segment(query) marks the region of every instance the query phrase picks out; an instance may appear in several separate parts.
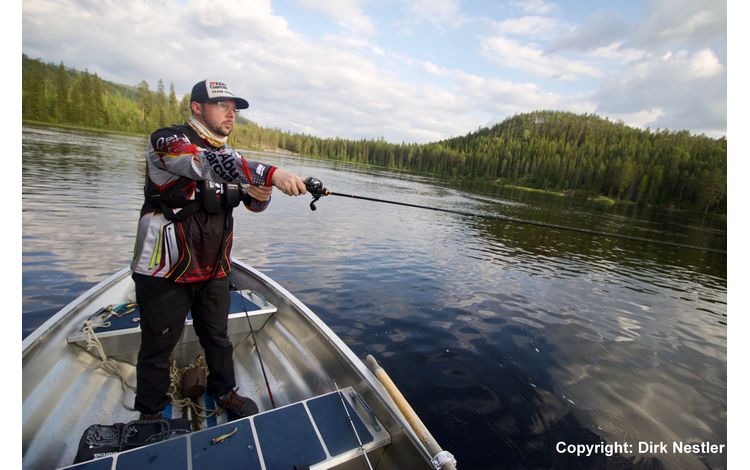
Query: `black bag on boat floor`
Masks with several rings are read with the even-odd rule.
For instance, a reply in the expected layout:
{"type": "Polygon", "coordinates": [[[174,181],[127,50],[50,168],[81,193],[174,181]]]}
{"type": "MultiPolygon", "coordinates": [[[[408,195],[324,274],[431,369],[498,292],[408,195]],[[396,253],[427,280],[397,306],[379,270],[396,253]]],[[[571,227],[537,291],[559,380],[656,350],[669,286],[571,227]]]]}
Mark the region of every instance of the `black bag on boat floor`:
{"type": "Polygon", "coordinates": [[[86,429],[79,443],[77,454],[74,463],[79,463],[149,444],[169,439],[173,437],[191,432],[190,422],[185,418],[177,419],[139,420],[124,423],[116,423],[112,425],[92,425],[86,429]]]}

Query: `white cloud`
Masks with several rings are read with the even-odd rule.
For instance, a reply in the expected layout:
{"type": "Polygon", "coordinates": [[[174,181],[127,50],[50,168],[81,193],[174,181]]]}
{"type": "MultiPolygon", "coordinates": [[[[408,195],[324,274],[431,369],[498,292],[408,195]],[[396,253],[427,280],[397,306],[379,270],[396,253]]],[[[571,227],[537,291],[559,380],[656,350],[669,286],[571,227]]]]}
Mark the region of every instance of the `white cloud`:
{"type": "Polygon", "coordinates": [[[438,28],[455,27],[461,24],[462,20],[459,10],[459,0],[409,0],[409,11],[412,15],[412,19],[418,23],[423,22],[427,22],[438,28]]]}
{"type": "Polygon", "coordinates": [[[305,8],[321,12],[333,18],[338,25],[354,33],[365,35],[371,35],[375,33],[376,29],[371,19],[364,13],[362,8],[366,0],[297,0],[298,3],[305,8]]]}
{"type": "Polygon", "coordinates": [[[726,66],[719,61],[715,53],[709,49],[704,49],[691,54],[683,50],[673,53],[667,53],[660,57],[650,57],[625,68],[609,77],[595,96],[598,103],[597,112],[611,116],[624,116],[623,120],[628,123],[627,116],[645,118],[644,110],[660,110],[659,114],[653,112],[649,126],[678,130],[685,129],[700,130],[712,136],[720,136],[726,133],[727,107],[726,66]]]}
{"type": "Polygon", "coordinates": [[[650,57],[649,53],[645,51],[637,49],[623,47],[622,42],[616,42],[605,46],[595,49],[589,53],[590,56],[613,60],[621,64],[626,64],[638,61],[642,59],[650,57]]]}
{"type": "Polygon", "coordinates": [[[704,47],[715,42],[726,44],[727,16],[726,1],[704,0],[648,0],[646,3],[644,17],[630,40],[638,47],[653,49],[665,47],[673,47],[677,44],[681,47],[704,47]]]}
{"type": "Polygon", "coordinates": [[[485,56],[505,66],[543,77],[570,80],[582,77],[602,77],[603,73],[597,68],[583,61],[567,59],[563,57],[546,53],[541,49],[531,44],[525,44],[499,36],[494,36],[481,39],[480,50],[485,56]]]}
{"type": "Polygon", "coordinates": [[[320,39],[327,44],[338,48],[359,49],[364,50],[378,56],[382,56],[386,55],[386,51],[384,49],[369,41],[355,37],[330,34],[324,34],[320,39]]]}
{"type": "Polygon", "coordinates": [[[624,17],[618,13],[610,11],[596,11],[586,19],[583,23],[560,35],[555,41],[551,50],[570,50],[585,51],[601,47],[624,38],[628,31],[629,27],[624,17]]]}
{"type": "Polygon", "coordinates": [[[158,77],[174,82],[178,91],[186,93],[195,82],[209,75],[226,79],[236,92],[245,94],[252,104],[247,116],[265,125],[298,131],[314,131],[323,136],[373,137],[383,135],[393,140],[406,140],[459,133],[471,119],[465,118],[452,119],[444,108],[445,100],[433,100],[431,96],[439,96],[440,89],[425,89],[401,80],[391,72],[380,68],[360,50],[370,44],[362,41],[334,41],[330,37],[320,42],[313,42],[291,31],[285,21],[272,13],[266,2],[256,2],[253,8],[245,4],[242,11],[253,12],[243,19],[246,27],[240,28],[214,18],[215,5],[198,1],[191,1],[175,9],[170,21],[179,28],[142,28],[139,33],[132,30],[133,11],[141,11],[140,21],[161,17],[162,6],[144,2],[129,4],[127,8],[109,8],[106,17],[90,14],[90,7],[72,2],[43,4],[27,1],[24,6],[24,52],[32,56],[57,61],[63,58],[68,66],[93,69],[93,63],[104,78],[133,85],[146,77],[153,87],[158,77]]]}
{"type": "Polygon", "coordinates": [[[464,98],[463,104],[482,113],[493,117],[495,121],[513,114],[541,109],[558,109],[581,113],[592,112],[595,108],[595,104],[585,97],[577,96],[567,96],[543,91],[536,85],[532,83],[515,83],[505,80],[494,78],[488,78],[458,70],[444,68],[425,60],[421,65],[423,69],[429,73],[452,80],[456,95],[464,98]]]}
{"type": "Polygon", "coordinates": [[[391,31],[406,36],[415,35],[419,28],[427,26],[441,32],[454,31],[476,19],[461,14],[459,0],[398,0],[398,3],[405,7],[402,11],[401,19],[394,22],[391,26],[391,31]]]}
{"type": "Polygon", "coordinates": [[[24,3],[23,18],[24,53],[56,62],[63,59],[68,66],[95,70],[106,79],[133,85],[146,78],[154,89],[158,77],[174,84],[179,94],[188,92],[195,82],[208,76],[225,79],[237,93],[249,99],[251,106],[245,116],[262,125],[328,137],[371,138],[382,136],[392,141],[432,141],[463,134],[492,119],[538,107],[552,108],[565,101],[564,97],[546,93],[529,84],[517,84],[446,69],[446,83],[434,83],[418,77],[410,80],[400,78],[395,70],[379,65],[377,61],[399,57],[398,67],[422,69],[422,62],[403,54],[394,54],[362,39],[329,35],[320,40],[312,40],[292,30],[284,19],[274,14],[268,2],[258,0],[251,4],[219,5],[202,0],[162,4],[136,0],[126,5],[61,1],[28,0],[24,3]],[[163,26],[165,8],[171,12],[170,27],[163,26]]]}
{"type": "Polygon", "coordinates": [[[694,54],[690,60],[691,70],[694,77],[711,77],[720,73],[724,70],[724,66],[719,61],[716,55],[709,49],[704,49],[694,54]]]}
{"type": "Polygon", "coordinates": [[[543,16],[532,15],[509,19],[493,23],[494,28],[499,34],[504,36],[509,35],[533,37],[538,40],[543,38],[548,39],[557,36],[563,31],[570,28],[567,24],[558,18],[543,16]]]}
{"type": "Polygon", "coordinates": [[[628,113],[608,113],[608,117],[622,122],[634,127],[644,128],[656,122],[661,117],[665,115],[664,109],[659,107],[651,107],[653,108],[644,109],[639,111],[628,113]]]}
{"type": "Polygon", "coordinates": [[[648,126],[675,129],[689,129],[716,137],[726,133],[726,3],[709,0],[646,0],[642,18],[635,24],[631,24],[617,11],[597,11],[575,26],[567,24],[556,5],[543,2],[513,3],[516,8],[533,14],[494,23],[495,36],[484,38],[480,45],[481,53],[496,62],[517,72],[527,72],[541,77],[566,79],[572,83],[599,82],[599,90],[591,92],[586,101],[593,104],[596,112],[638,127],[648,126]]]}
{"type": "Polygon", "coordinates": [[[560,6],[553,2],[547,2],[543,0],[521,0],[512,2],[513,5],[526,13],[536,15],[542,15],[555,13],[559,11],[560,6]]]}
{"type": "MultiPolygon", "coordinates": [[[[382,46],[377,35],[364,37],[350,29],[329,33],[316,40],[291,28],[285,19],[274,12],[268,0],[229,0],[217,3],[207,0],[135,0],[125,3],[112,0],[25,0],[23,4],[23,52],[30,56],[96,72],[107,80],[133,85],[146,78],[154,89],[158,78],[174,83],[178,94],[187,93],[195,82],[209,76],[222,78],[252,102],[246,117],[266,126],[319,135],[426,142],[462,134],[488,122],[496,122],[512,114],[540,109],[556,109],[618,116],[629,124],[720,131],[726,128],[726,61],[717,47],[670,47],[671,51],[633,47],[633,40],[613,41],[581,54],[544,52],[555,36],[539,34],[544,30],[571,31],[571,26],[554,15],[554,4],[539,2],[524,5],[537,12],[520,18],[490,23],[495,35],[481,40],[479,53],[515,71],[513,81],[496,78],[481,68],[447,66],[440,54],[430,56],[382,46]],[[543,88],[534,76],[567,79],[554,84],[555,93],[543,88]],[[592,80],[603,83],[598,93],[589,88],[592,80]],[[540,43],[522,42],[532,33],[540,43]]],[[[459,6],[456,2],[445,2],[420,21],[433,26],[454,27],[444,14],[459,6]],[[428,23],[430,14],[437,23],[428,23]]],[[[341,4],[358,17],[365,0],[341,4]]],[[[315,2],[319,12],[328,7],[331,16],[333,2],[315,2]]],[[[482,62],[482,57],[468,57],[477,50],[466,50],[468,62],[482,62]]],[[[466,23],[445,33],[466,32],[466,23]]],[[[406,7],[424,5],[412,1],[406,7]]],[[[695,20],[694,32],[702,22],[695,20]]]]}

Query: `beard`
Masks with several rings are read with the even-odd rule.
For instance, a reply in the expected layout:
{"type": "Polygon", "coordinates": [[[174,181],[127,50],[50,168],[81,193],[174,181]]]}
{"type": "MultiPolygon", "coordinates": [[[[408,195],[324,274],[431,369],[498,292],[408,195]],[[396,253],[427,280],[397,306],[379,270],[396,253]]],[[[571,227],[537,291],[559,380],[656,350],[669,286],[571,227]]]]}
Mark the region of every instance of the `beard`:
{"type": "Polygon", "coordinates": [[[234,119],[228,119],[224,116],[215,119],[207,117],[210,115],[206,111],[205,105],[203,105],[203,123],[207,129],[216,134],[225,137],[229,136],[234,127],[234,119]]]}
{"type": "Polygon", "coordinates": [[[227,130],[227,129],[220,124],[218,125],[213,125],[207,128],[213,132],[217,134],[225,137],[229,136],[233,128],[233,126],[227,130]]]}

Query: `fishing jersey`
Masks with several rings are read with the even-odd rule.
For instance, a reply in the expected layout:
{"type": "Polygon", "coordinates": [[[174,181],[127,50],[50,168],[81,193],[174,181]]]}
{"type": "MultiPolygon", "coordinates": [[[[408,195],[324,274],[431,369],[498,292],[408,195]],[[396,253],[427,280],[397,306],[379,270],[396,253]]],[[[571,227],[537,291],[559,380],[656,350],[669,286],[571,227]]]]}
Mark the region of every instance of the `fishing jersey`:
{"type": "MultiPolygon", "coordinates": [[[[211,214],[203,207],[182,220],[169,220],[163,211],[170,209],[179,218],[179,211],[195,203],[200,182],[253,184],[271,186],[271,179],[276,167],[262,163],[249,161],[227,145],[220,148],[213,147],[204,140],[188,125],[184,124],[160,129],[151,134],[146,152],[146,180],[144,188],[145,201],[141,210],[131,268],[133,272],[150,276],[167,278],[179,283],[197,282],[227,276],[231,268],[230,254],[233,240],[231,206],[211,214]]],[[[245,207],[254,212],[264,211],[270,201],[261,202],[245,194],[242,199],[245,207]]]]}

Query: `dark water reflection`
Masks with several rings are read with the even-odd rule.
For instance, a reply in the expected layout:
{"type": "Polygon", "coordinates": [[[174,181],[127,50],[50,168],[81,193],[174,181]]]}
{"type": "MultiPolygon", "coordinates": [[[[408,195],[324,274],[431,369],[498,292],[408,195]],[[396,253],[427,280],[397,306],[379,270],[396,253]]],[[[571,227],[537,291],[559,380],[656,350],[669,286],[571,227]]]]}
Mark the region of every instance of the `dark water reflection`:
{"type": "MultiPolygon", "coordinates": [[[[271,208],[263,214],[240,213],[236,219],[234,256],[249,262],[281,283],[327,322],[360,357],[372,352],[383,364],[442,445],[455,454],[462,468],[725,468],[727,455],[627,455],[575,457],[555,452],[557,442],[578,443],[661,441],[726,443],[726,260],[725,256],[504,223],[496,221],[330,197],[320,201],[316,213],[308,209],[309,198],[287,198],[276,191],[271,208]]],[[[23,131],[23,336],[66,303],[129,261],[141,199],[144,138],[25,127],[23,131]]],[[[336,191],[442,207],[523,218],[725,249],[726,219],[633,207],[606,207],[587,202],[485,186],[464,186],[337,163],[265,156],[257,158],[321,180],[336,191]]]]}

